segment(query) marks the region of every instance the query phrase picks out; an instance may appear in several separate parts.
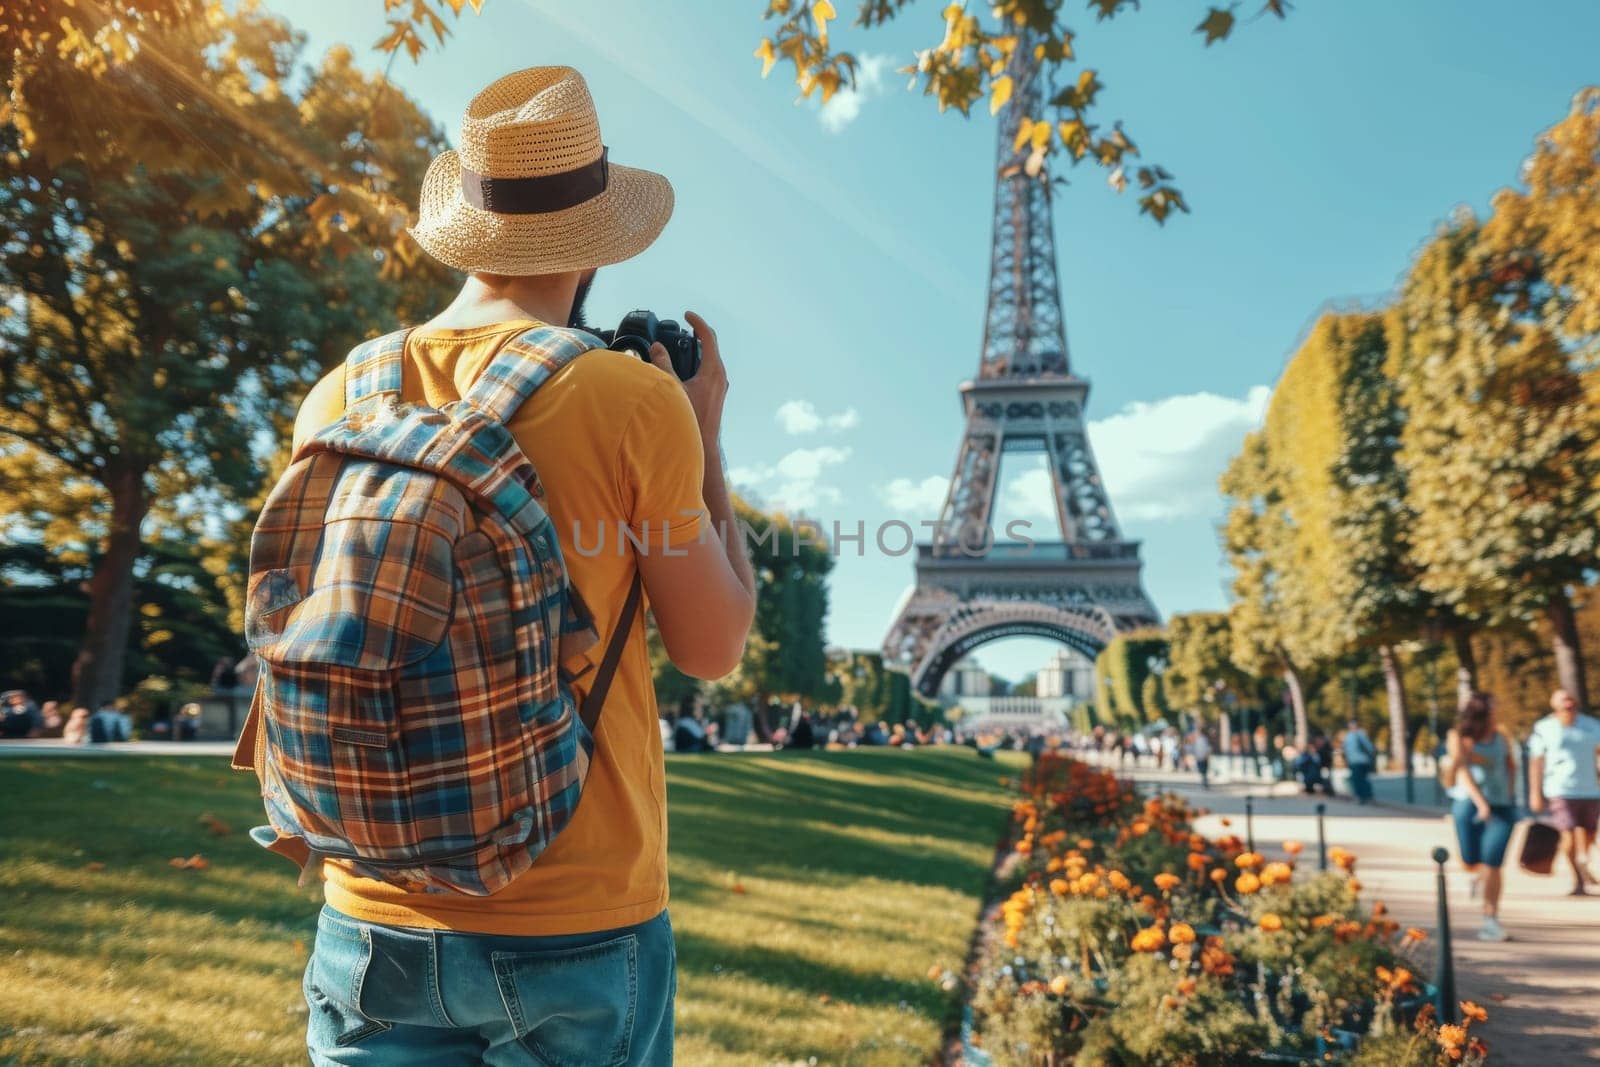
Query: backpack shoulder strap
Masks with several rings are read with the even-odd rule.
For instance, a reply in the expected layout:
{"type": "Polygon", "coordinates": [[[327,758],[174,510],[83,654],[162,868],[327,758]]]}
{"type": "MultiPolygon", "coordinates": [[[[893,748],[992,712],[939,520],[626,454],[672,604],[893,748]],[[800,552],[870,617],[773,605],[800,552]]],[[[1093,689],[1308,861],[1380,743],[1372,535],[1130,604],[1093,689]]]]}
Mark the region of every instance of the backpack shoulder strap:
{"type": "Polygon", "coordinates": [[[635,570],[617,625],[607,646],[590,689],[580,707],[580,718],[593,736],[595,732],[623,651],[638,615],[642,589],[642,575],[635,570]]]}
{"type": "Polygon", "coordinates": [[[401,391],[404,345],[410,329],[403,329],[365,342],[353,349],[345,362],[345,403],[347,409],[369,397],[387,394],[397,396],[401,391]]]}
{"type": "Polygon", "coordinates": [[[465,398],[468,403],[502,424],[507,423],[525,401],[550,377],[578,356],[590,350],[605,347],[604,342],[586,331],[543,325],[529,329],[502,346],[468,391],[465,398]]]}

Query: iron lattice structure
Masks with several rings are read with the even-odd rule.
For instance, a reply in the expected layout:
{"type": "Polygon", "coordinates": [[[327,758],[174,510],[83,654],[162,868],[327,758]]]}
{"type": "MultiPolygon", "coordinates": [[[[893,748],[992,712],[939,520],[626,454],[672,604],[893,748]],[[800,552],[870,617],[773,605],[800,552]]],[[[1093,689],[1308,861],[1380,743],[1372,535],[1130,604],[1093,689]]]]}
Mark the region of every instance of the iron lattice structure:
{"type": "Polygon", "coordinates": [[[946,672],[957,660],[984,643],[1007,636],[1040,636],[1058,640],[1092,659],[1115,634],[1160,621],[1142,583],[1138,543],[1123,538],[1089,444],[1084,413],[1090,384],[1072,372],[1059,288],[1049,183],[1026,172],[1024,154],[1014,147],[1022,119],[1042,114],[1047,89],[1027,37],[1021,38],[1009,65],[1014,92],[1000,114],[988,303],[978,376],[960,387],[967,427],[933,541],[918,547],[915,587],[900,611],[884,644],[885,662],[909,672],[918,691],[934,697],[946,672]],[[1050,473],[1059,540],[1039,540],[1029,531],[994,531],[991,525],[1002,455],[1021,452],[1044,453],[1050,473]]]}

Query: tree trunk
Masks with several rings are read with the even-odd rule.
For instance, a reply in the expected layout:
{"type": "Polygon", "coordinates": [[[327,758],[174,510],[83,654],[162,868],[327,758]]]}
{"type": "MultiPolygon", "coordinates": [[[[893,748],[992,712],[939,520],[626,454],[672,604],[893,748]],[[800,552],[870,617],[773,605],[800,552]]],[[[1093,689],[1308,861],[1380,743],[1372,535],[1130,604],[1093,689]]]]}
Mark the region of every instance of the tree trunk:
{"type": "Polygon", "coordinates": [[[1393,647],[1383,643],[1378,650],[1385,682],[1388,709],[1391,759],[1396,766],[1404,769],[1410,756],[1409,747],[1408,710],[1402,676],[1393,647]]]}
{"type": "Polygon", "coordinates": [[[753,714],[753,725],[759,741],[763,743],[772,743],[772,728],[768,712],[769,697],[766,692],[758,690],[755,696],[753,714]]]}
{"type": "Polygon", "coordinates": [[[1580,709],[1586,711],[1588,707],[1584,666],[1581,657],[1580,641],[1571,601],[1563,588],[1547,603],[1546,614],[1551,625],[1553,648],[1559,685],[1574,697],[1580,709]]]}
{"type": "Polygon", "coordinates": [[[1303,693],[1297,671],[1291,666],[1286,665],[1282,672],[1289,692],[1294,721],[1295,743],[1296,748],[1303,751],[1308,743],[1309,737],[1309,726],[1303,693]]]}
{"type": "Polygon", "coordinates": [[[1471,642],[1471,634],[1469,628],[1461,623],[1451,627],[1450,631],[1453,648],[1458,661],[1457,682],[1457,711],[1465,705],[1477,688],[1477,667],[1475,654],[1471,642]]]}
{"type": "Polygon", "coordinates": [[[107,480],[112,500],[111,520],[104,554],[97,563],[90,584],[90,601],[83,642],[72,668],[73,704],[91,709],[120,695],[127,643],[131,629],[135,565],[142,551],[141,525],[148,509],[142,469],[137,465],[113,472],[107,480]]]}

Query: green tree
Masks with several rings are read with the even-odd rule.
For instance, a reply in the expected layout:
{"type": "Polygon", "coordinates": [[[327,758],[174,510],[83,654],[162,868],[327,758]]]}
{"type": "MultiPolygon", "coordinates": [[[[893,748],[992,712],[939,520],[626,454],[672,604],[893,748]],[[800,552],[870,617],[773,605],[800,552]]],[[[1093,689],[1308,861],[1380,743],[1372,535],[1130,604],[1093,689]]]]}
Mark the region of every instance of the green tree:
{"type": "Polygon", "coordinates": [[[1110,691],[1103,706],[1110,715],[1134,725],[1157,721],[1165,712],[1164,701],[1147,701],[1146,680],[1159,675],[1167,664],[1168,648],[1165,635],[1155,630],[1141,630],[1117,635],[1098,655],[1095,666],[1097,690],[1103,690],[1109,685],[1110,691]]]}
{"type": "Polygon", "coordinates": [[[772,727],[767,714],[768,701],[818,700],[827,693],[829,677],[824,633],[828,605],[827,580],[835,559],[816,525],[779,514],[767,514],[736,498],[735,517],[743,528],[757,583],[757,605],[754,623],[741,664],[716,686],[722,699],[737,698],[753,702],[758,735],[769,738],[772,727]]]}
{"type": "MultiPolygon", "coordinates": [[[[186,148],[164,156],[161,144],[137,144],[107,99],[110,121],[62,141],[47,119],[49,103],[13,109],[0,132],[0,211],[11,225],[0,244],[0,447],[7,464],[29,464],[64,488],[62,508],[82,523],[75,534],[48,520],[21,534],[93,557],[88,616],[73,673],[74,700],[90,704],[120,691],[132,616],[135,570],[156,530],[201,536],[259,486],[260,440],[281,435],[303,390],[353,344],[443,296],[447,277],[432,266],[401,270],[388,228],[342,209],[363,190],[416,186],[443,136],[410,101],[391,89],[382,110],[371,109],[382,83],[355,70],[348,51],[336,48],[309,72],[300,67],[302,43],[282,21],[249,10],[230,17],[219,10],[203,21],[150,27],[134,53],[102,74],[107,83],[193,84],[192,104],[167,121],[186,148]],[[242,125],[261,146],[279,144],[313,153],[338,186],[255,173],[246,156],[229,155],[242,125]]],[[[46,64],[29,67],[27,85],[56,85],[46,64]]],[[[16,512],[16,487],[0,488],[0,511],[16,512]]]]}
{"type": "Polygon", "coordinates": [[[1408,716],[1405,690],[1396,644],[1416,637],[1436,611],[1421,587],[1407,541],[1413,520],[1407,509],[1405,476],[1396,459],[1403,420],[1396,385],[1385,371],[1389,344],[1383,315],[1375,313],[1324,314],[1289,363],[1274,392],[1264,430],[1284,493],[1285,537],[1293,541],[1293,565],[1285,569],[1281,582],[1284,598],[1296,604],[1285,646],[1301,663],[1328,660],[1361,649],[1376,649],[1385,682],[1392,754],[1397,761],[1405,758],[1408,716]]]}
{"type": "Polygon", "coordinates": [[[1231,588],[1235,599],[1228,612],[1233,661],[1241,670],[1253,675],[1280,674],[1287,688],[1294,719],[1295,744],[1303,748],[1310,732],[1300,667],[1288,648],[1295,632],[1294,601],[1286,594],[1284,576],[1294,567],[1292,534],[1283,509],[1283,491],[1263,433],[1248,434],[1241,450],[1221,476],[1220,487],[1229,507],[1223,533],[1224,546],[1233,574],[1231,588]]]}
{"type": "Polygon", "coordinates": [[[1410,545],[1424,589],[1453,611],[1490,627],[1521,624],[1541,614],[1549,623],[1559,678],[1584,703],[1588,695],[1571,595],[1594,565],[1600,541],[1600,416],[1548,315],[1549,285],[1536,250],[1497,240],[1464,211],[1421,252],[1405,282],[1397,311],[1396,375],[1406,416],[1398,459],[1406,478],[1412,519],[1410,545]]]}
{"type": "Polygon", "coordinates": [[[1172,707],[1197,717],[1203,717],[1203,709],[1216,700],[1219,692],[1232,694],[1237,698],[1246,698],[1254,688],[1254,680],[1233,663],[1233,641],[1227,612],[1193,612],[1174,615],[1168,621],[1166,632],[1169,650],[1167,668],[1161,677],[1167,703],[1172,707]]]}

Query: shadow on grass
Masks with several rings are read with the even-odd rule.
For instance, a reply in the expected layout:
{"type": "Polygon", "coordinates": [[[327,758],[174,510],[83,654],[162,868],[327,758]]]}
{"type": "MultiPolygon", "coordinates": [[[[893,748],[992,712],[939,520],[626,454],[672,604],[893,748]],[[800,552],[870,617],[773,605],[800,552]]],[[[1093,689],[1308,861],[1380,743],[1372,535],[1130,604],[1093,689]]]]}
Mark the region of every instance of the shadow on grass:
{"type": "Polygon", "coordinates": [[[677,758],[669,766],[670,849],[674,858],[736,869],[742,874],[797,880],[850,880],[868,877],[941,887],[975,895],[983,886],[993,841],[1000,828],[998,779],[1005,769],[961,749],[909,754],[896,751],[677,758]]]}

